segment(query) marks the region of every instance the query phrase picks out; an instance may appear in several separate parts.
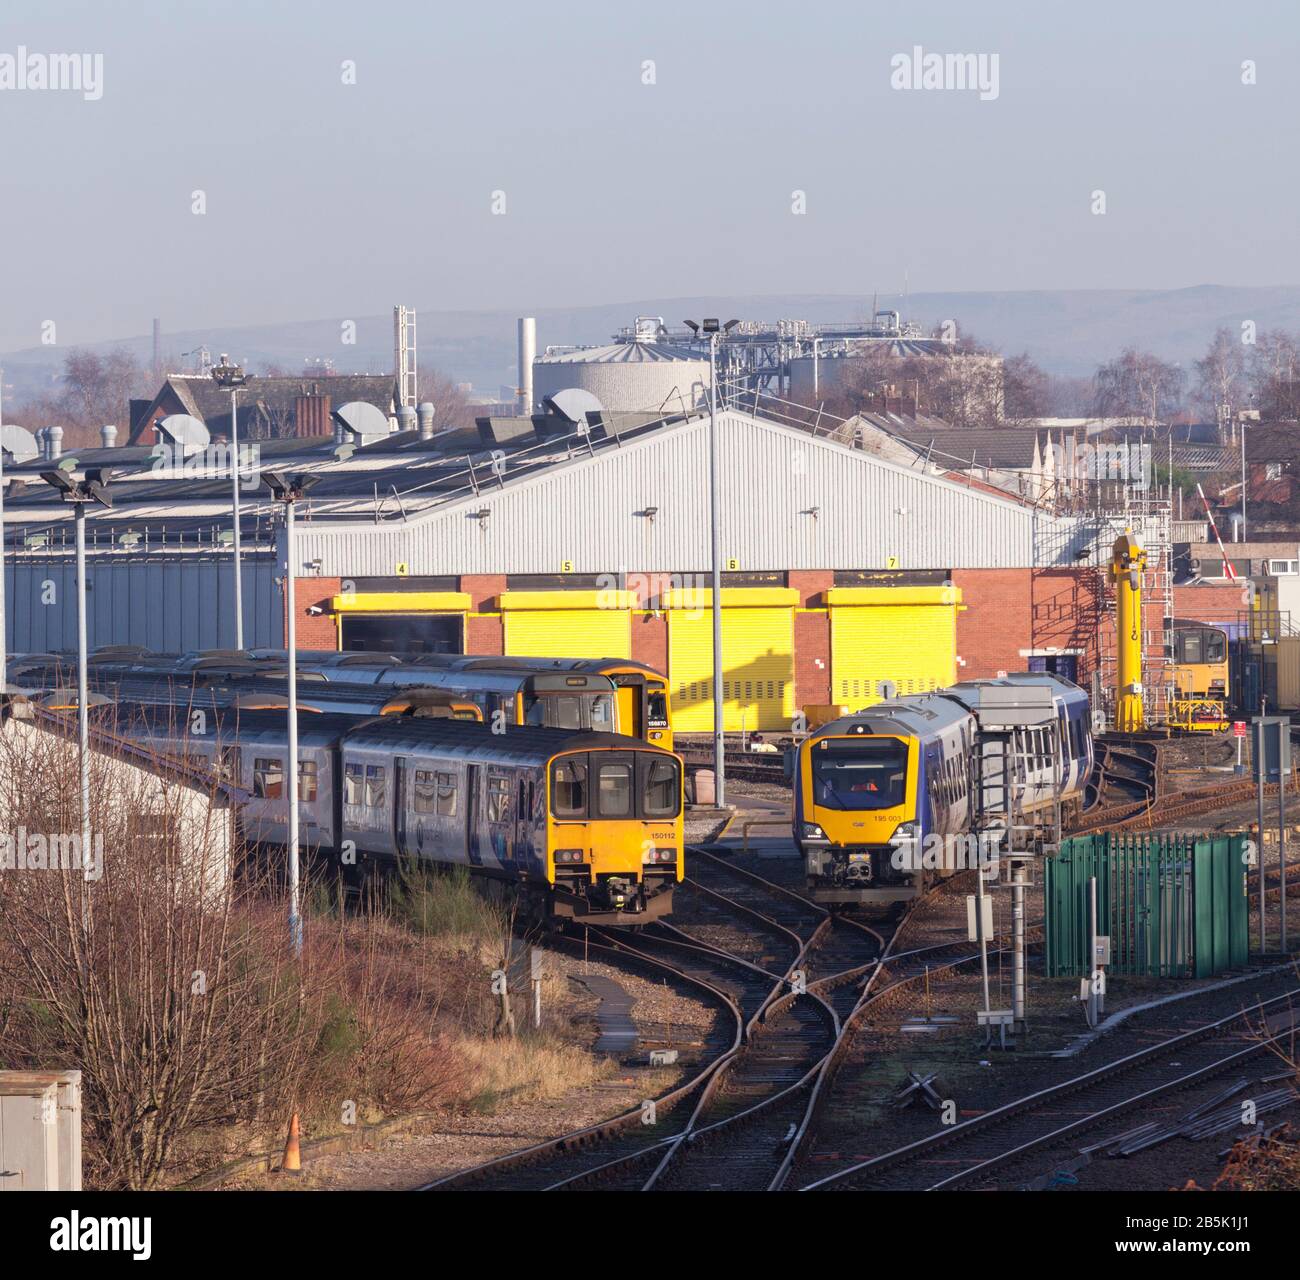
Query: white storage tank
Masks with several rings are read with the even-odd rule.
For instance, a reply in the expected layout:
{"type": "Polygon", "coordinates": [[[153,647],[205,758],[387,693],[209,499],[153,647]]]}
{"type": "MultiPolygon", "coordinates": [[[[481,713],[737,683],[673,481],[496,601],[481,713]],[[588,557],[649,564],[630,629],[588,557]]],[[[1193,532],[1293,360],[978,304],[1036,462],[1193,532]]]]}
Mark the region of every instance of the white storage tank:
{"type": "Polygon", "coordinates": [[[638,321],[635,340],[600,347],[550,350],[533,362],[533,393],[534,403],[572,386],[592,393],[609,412],[680,412],[701,403],[707,396],[710,372],[708,358],[694,351],[660,342],[638,321]]]}

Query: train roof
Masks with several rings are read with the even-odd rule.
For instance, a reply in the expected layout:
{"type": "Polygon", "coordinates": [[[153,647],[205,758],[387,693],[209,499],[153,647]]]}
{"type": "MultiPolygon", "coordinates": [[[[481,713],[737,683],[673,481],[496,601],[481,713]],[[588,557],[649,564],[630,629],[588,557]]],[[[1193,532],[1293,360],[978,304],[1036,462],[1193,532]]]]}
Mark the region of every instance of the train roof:
{"type": "MultiPolygon", "coordinates": [[[[163,705],[135,705],[118,722],[118,731],[130,734],[142,731],[159,738],[176,738],[198,742],[215,738],[227,742],[255,743],[260,742],[284,744],[287,739],[287,713],[283,710],[250,710],[231,707],[210,710],[213,722],[208,733],[200,735],[192,732],[187,709],[163,705]]],[[[298,716],[299,748],[332,747],[343,737],[369,722],[372,717],[334,713],[322,714],[300,709],[298,716]]]]}
{"type": "Polygon", "coordinates": [[[882,702],[821,726],[815,736],[820,737],[834,734],[861,733],[891,735],[924,736],[944,729],[959,722],[969,714],[962,706],[944,696],[942,690],[882,702]]]}
{"type": "Polygon", "coordinates": [[[503,733],[494,732],[491,726],[477,722],[396,717],[385,717],[379,720],[371,720],[348,735],[346,746],[404,749],[414,754],[422,750],[446,751],[470,758],[542,763],[561,752],[603,749],[649,752],[669,757],[672,753],[636,738],[611,733],[532,726],[509,725],[503,733]]]}

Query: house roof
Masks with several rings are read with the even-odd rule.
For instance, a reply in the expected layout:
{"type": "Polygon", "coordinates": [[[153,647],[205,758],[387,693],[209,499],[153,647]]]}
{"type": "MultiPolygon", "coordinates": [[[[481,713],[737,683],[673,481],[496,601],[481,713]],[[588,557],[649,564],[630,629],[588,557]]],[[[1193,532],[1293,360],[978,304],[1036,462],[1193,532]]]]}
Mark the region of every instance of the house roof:
{"type": "Polygon", "coordinates": [[[933,459],[946,465],[964,462],[968,467],[973,459],[976,467],[989,466],[1000,469],[1027,470],[1034,466],[1036,454],[1041,457],[1037,432],[1016,428],[964,429],[950,428],[939,430],[927,427],[892,428],[891,433],[923,455],[929,450],[933,459]]]}
{"type": "MultiPolygon", "coordinates": [[[[251,377],[239,393],[238,406],[240,424],[251,423],[255,417],[268,427],[271,435],[286,434],[293,421],[298,396],[330,396],[332,408],[353,401],[370,402],[387,414],[393,410],[395,385],[392,375],[335,375],[329,376],[251,377]]],[[[204,422],[212,436],[230,436],[230,393],[207,375],[170,374],[144,412],[132,420],[129,444],[153,443],[145,437],[147,426],[158,414],[179,403],[181,410],[204,422]]]]}

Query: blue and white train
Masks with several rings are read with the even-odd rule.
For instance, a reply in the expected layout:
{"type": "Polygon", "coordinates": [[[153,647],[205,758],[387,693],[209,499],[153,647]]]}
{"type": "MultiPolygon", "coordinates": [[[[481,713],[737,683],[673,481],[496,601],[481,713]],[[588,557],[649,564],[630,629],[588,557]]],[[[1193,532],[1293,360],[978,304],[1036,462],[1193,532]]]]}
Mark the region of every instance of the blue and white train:
{"type": "Polygon", "coordinates": [[[808,892],[817,901],[839,905],[892,906],[917,898],[935,876],[957,868],[936,853],[936,837],[965,836],[979,831],[1005,842],[1008,822],[1020,827],[1053,825],[1058,804],[1063,822],[1080,809],[1094,760],[1088,696],[1072,682],[1047,673],[1017,673],[1004,678],[966,681],[939,691],[889,700],[820,727],[798,746],[793,771],[793,838],[804,859],[808,892]]]}

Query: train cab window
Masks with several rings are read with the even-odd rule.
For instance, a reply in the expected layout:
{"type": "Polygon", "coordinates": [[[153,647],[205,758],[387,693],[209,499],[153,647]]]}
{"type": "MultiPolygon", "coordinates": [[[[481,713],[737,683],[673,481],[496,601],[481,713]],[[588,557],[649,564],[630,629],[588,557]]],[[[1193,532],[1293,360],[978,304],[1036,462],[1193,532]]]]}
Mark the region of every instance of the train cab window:
{"type": "Polygon", "coordinates": [[[1202,635],[1204,650],[1204,662],[1213,664],[1222,663],[1226,656],[1226,636],[1220,631],[1204,631],[1202,635]]]}
{"type": "Polygon", "coordinates": [[[298,797],[299,803],[313,803],[317,800],[318,786],[318,770],[316,761],[299,761],[299,772],[298,797]]]}
{"type": "Polygon", "coordinates": [[[1202,637],[1200,632],[1191,631],[1183,632],[1180,638],[1182,642],[1182,661],[1191,664],[1198,664],[1203,661],[1201,641],[1202,637]]]}
{"type": "Polygon", "coordinates": [[[488,777],[486,800],[487,818],[489,822],[504,822],[509,818],[511,787],[509,778],[502,775],[492,775],[488,777]]]}
{"type": "Polygon", "coordinates": [[[362,805],[364,801],[364,773],[361,765],[348,763],[345,767],[344,788],[344,803],[351,805],[362,805]]]}
{"type": "Polygon", "coordinates": [[[280,798],[283,793],[283,780],[284,766],[281,758],[254,757],[253,794],[255,798],[280,798]]]}
{"type": "Polygon", "coordinates": [[[557,761],[553,767],[551,788],[553,814],[558,819],[586,818],[588,806],[587,783],[587,765],[585,760],[569,758],[557,761]]]}
{"type": "Polygon", "coordinates": [[[623,763],[609,763],[598,766],[597,807],[601,817],[609,818],[628,817],[632,816],[633,802],[632,765],[623,763]]]}
{"type": "Polygon", "coordinates": [[[820,740],[812,754],[813,803],[839,809],[880,809],[894,807],[903,803],[907,768],[907,746],[899,739],[842,739],[829,738],[820,740]]]}
{"type": "MultiPolygon", "coordinates": [[[[614,695],[601,693],[594,696],[590,703],[590,726],[592,730],[602,732],[614,732],[616,727],[615,718],[615,702],[614,695]]],[[[625,731],[630,733],[634,726],[626,726],[625,731]]]]}
{"type": "Polygon", "coordinates": [[[646,699],[646,720],[649,728],[662,729],[668,728],[668,711],[666,690],[661,687],[652,686],[647,690],[646,699]]]}
{"type": "Polygon", "coordinates": [[[383,807],[386,801],[386,771],[383,766],[373,765],[367,765],[365,772],[365,803],[367,807],[376,808],[383,807]]]}
{"type": "Polygon", "coordinates": [[[662,818],[675,817],[678,811],[679,791],[679,780],[677,764],[673,759],[652,759],[645,773],[645,782],[643,792],[643,813],[646,818],[662,818]]]}

